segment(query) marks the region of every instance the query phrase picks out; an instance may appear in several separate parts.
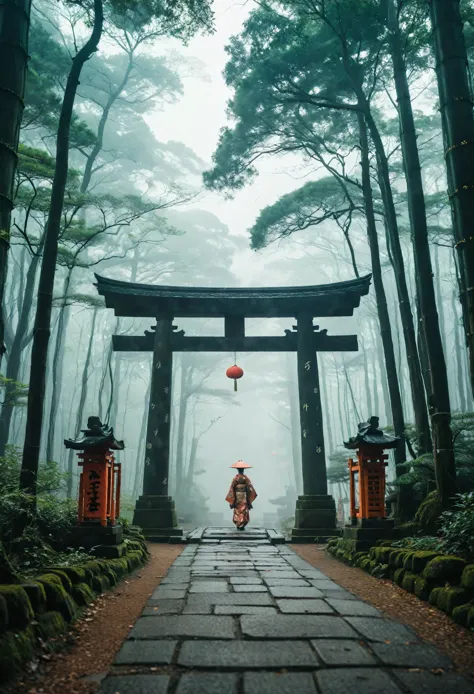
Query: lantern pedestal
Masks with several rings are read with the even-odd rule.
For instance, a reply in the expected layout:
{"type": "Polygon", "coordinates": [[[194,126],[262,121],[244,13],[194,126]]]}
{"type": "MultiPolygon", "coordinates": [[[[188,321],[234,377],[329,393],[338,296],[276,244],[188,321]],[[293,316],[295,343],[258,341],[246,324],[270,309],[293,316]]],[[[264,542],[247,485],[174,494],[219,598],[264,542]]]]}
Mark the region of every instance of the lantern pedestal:
{"type": "Polygon", "coordinates": [[[336,508],[334,498],[330,495],[303,495],[298,497],[296,504],[295,519],[295,526],[292,530],[291,541],[295,543],[314,543],[316,538],[322,542],[332,537],[336,537],[340,536],[340,530],[336,526],[336,508]]]}
{"type": "Polygon", "coordinates": [[[349,549],[353,552],[367,551],[376,544],[376,540],[386,540],[393,539],[396,532],[393,519],[363,519],[353,519],[350,525],[346,525],[343,531],[343,538],[349,541],[347,549],[349,549]]]}
{"type": "MultiPolygon", "coordinates": [[[[111,525],[104,527],[97,523],[91,522],[84,522],[72,530],[71,541],[76,547],[82,547],[88,550],[94,548],[98,549],[94,552],[102,556],[109,556],[106,549],[116,547],[122,543],[123,539],[123,530],[121,525],[111,525]],[[105,554],[101,553],[104,548],[105,554]]],[[[120,556],[120,554],[112,552],[110,556],[120,556]]]]}
{"type": "Polygon", "coordinates": [[[183,542],[183,530],[178,527],[176,510],[174,501],[170,496],[150,495],[143,495],[137,500],[133,520],[133,524],[140,527],[146,539],[153,542],[178,543],[183,542]]]}

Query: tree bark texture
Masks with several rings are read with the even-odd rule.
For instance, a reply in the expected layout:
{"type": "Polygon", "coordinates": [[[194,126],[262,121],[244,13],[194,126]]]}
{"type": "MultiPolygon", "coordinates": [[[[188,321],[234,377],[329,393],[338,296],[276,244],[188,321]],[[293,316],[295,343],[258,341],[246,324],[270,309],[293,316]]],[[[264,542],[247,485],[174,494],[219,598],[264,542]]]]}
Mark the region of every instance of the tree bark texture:
{"type": "Polygon", "coordinates": [[[102,34],[103,24],[103,0],[94,0],[94,23],[90,37],[74,58],[67,81],[59,120],[56,147],[56,165],[52,188],[50,205],[38,291],[38,297],[34,330],[29,387],[26,430],[20,479],[20,488],[36,497],[37,479],[44,409],[46,369],[50,331],[54,281],[64,199],[68,173],[69,153],[69,136],[75,98],[83,65],[97,49],[102,34]]]}
{"type": "MultiPolygon", "coordinates": [[[[37,274],[41,253],[41,244],[36,254],[32,259],[28,268],[25,285],[24,298],[19,315],[18,321],[7,365],[6,374],[6,378],[11,379],[18,382],[20,371],[22,354],[28,343],[28,331],[30,315],[32,307],[37,274]]],[[[3,457],[5,453],[5,448],[9,440],[11,422],[14,409],[10,401],[12,392],[14,385],[6,387],[4,397],[5,403],[2,407],[0,418],[0,457],[3,457]]]]}
{"type": "Polygon", "coordinates": [[[464,327],[469,354],[471,388],[474,395],[474,125],[473,104],[469,77],[467,56],[460,9],[460,0],[429,0],[440,105],[446,150],[445,151],[449,189],[448,193],[453,212],[453,227],[455,246],[459,254],[462,283],[462,300],[465,304],[465,323],[464,327]]]}
{"type": "Polygon", "coordinates": [[[4,0],[0,5],[0,179],[0,363],[5,350],[5,334],[3,315],[4,295],[7,273],[7,261],[9,246],[11,217],[15,176],[17,165],[20,128],[24,106],[24,98],[28,57],[28,43],[30,20],[31,0],[4,0]]]}
{"type": "MultiPolygon", "coordinates": [[[[59,307],[59,317],[57,325],[56,338],[52,363],[52,386],[46,446],[46,460],[51,461],[55,460],[55,438],[56,426],[62,387],[65,344],[70,313],[70,307],[63,305],[59,307]]],[[[65,303],[69,292],[72,270],[68,270],[63,286],[62,293],[65,303]]]]}
{"type": "MultiPolygon", "coordinates": [[[[436,303],[431,256],[430,252],[423,185],[417,142],[417,138],[400,32],[396,10],[390,0],[389,5],[389,32],[400,125],[404,169],[407,185],[407,198],[415,265],[417,300],[420,311],[421,336],[429,367],[430,381],[430,410],[433,435],[436,445],[433,449],[437,486],[443,505],[447,506],[456,492],[456,473],[451,426],[451,411],[447,370],[436,303]]],[[[427,451],[427,440],[421,452],[427,451]]],[[[471,191],[471,206],[474,201],[474,196],[471,191]]],[[[474,223],[474,213],[470,218],[474,223]]],[[[474,186],[474,169],[472,182],[474,186]]]]}
{"type": "MultiPolygon", "coordinates": [[[[400,443],[394,452],[395,461],[398,466],[403,464],[406,460],[405,433],[405,423],[396,366],[395,354],[385,291],[383,283],[377,232],[374,212],[370,173],[369,150],[367,127],[364,116],[361,112],[358,117],[361,152],[361,159],[362,181],[369,247],[371,256],[373,278],[383,351],[386,370],[391,410],[395,434],[401,438],[400,443]]],[[[411,490],[403,491],[401,487],[399,497],[399,515],[404,516],[410,504],[411,490]]],[[[406,472],[404,467],[397,467],[397,476],[406,472]]]]}

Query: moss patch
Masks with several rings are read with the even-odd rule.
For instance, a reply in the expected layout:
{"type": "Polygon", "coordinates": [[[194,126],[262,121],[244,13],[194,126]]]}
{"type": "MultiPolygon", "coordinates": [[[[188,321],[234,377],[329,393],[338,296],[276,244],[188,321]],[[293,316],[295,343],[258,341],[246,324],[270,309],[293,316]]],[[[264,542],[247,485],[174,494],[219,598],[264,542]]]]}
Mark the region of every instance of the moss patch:
{"type": "Polygon", "coordinates": [[[85,583],[80,583],[72,587],[72,596],[77,604],[81,606],[85,606],[89,604],[95,600],[96,596],[89,586],[85,583]]]}
{"type": "Polygon", "coordinates": [[[460,605],[454,608],[452,612],[452,617],[455,622],[465,627],[467,626],[469,611],[474,608],[474,602],[471,602],[460,605]]]}
{"type": "Polygon", "coordinates": [[[34,615],[32,607],[26,592],[21,586],[13,585],[0,585],[0,595],[4,599],[8,616],[8,624],[10,629],[21,629],[27,626],[32,620],[34,615]]]}
{"type": "Polygon", "coordinates": [[[8,626],[8,615],[7,604],[5,598],[0,594],[0,634],[4,633],[8,626]]]}
{"type": "Polygon", "coordinates": [[[474,592],[474,564],[468,564],[464,569],[461,578],[461,585],[465,588],[474,592]]]}
{"type": "Polygon", "coordinates": [[[449,556],[438,556],[427,563],[422,576],[427,580],[441,585],[447,582],[454,584],[458,583],[466,565],[465,561],[457,557],[447,555],[449,556]]]}
{"type": "Polygon", "coordinates": [[[402,586],[403,580],[405,573],[405,569],[401,568],[395,570],[394,577],[393,579],[395,583],[401,587],[402,586]]]}
{"type": "Polygon", "coordinates": [[[430,588],[428,582],[424,579],[420,577],[416,577],[414,584],[414,592],[416,596],[420,599],[427,601],[430,595],[430,588]]]}
{"type": "Polygon", "coordinates": [[[438,521],[442,511],[442,506],[438,491],[432,491],[420,505],[415,515],[415,522],[429,534],[436,534],[438,521]]]}
{"type": "Polygon", "coordinates": [[[448,614],[452,613],[455,607],[459,606],[466,602],[470,597],[468,593],[465,589],[458,587],[444,587],[446,588],[441,588],[437,594],[437,600],[436,604],[439,609],[448,614]]]}
{"type": "Polygon", "coordinates": [[[431,605],[437,606],[438,598],[440,594],[444,589],[440,587],[435,587],[437,588],[432,589],[430,593],[429,598],[428,600],[431,605]]]}
{"type": "Polygon", "coordinates": [[[66,622],[62,614],[56,611],[50,611],[37,615],[36,619],[39,635],[45,640],[51,638],[56,638],[66,631],[67,627],[66,622]]]}
{"type": "Polygon", "coordinates": [[[46,605],[46,595],[44,587],[40,582],[36,582],[34,583],[22,584],[22,588],[24,589],[27,594],[31,604],[34,612],[36,613],[44,609],[46,605]]]}
{"type": "Polygon", "coordinates": [[[34,657],[36,648],[36,636],[32,626],[28,626],[26,630],[22,631],[6,631],[0,638],[0,679],[6,680],[13,675],[22,671],[25,663],[34,657]]]}
{"type": "Polygon", "coordinates": [[[409,592],[413,593],[414,591],[414,585],[417,578],[417,575],[413,573],[409,572],[405,572],[405,573],[402,580],[402,587],[409,592]]]}

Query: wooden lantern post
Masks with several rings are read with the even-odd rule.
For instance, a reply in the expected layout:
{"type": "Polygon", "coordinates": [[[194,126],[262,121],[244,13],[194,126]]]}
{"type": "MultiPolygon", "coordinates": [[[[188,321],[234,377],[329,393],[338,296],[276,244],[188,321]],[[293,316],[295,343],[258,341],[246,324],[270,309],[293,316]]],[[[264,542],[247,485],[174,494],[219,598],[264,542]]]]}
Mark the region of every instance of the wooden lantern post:
{"type": "Polygon", "coordinates": [[[349,459],[348,463],[350,476],[350,517],[352,525],[364,525],[363,520],[386,520],[385,494],[386,488],[385,470],[388,457],[384,450],[397,447],[400,438],[384,434],[378,427],[379,423],[378,417],[371,417],[369,421],[359,425],[359,430],[357,435],[344,444],[346,448],[356,450],[357,459],[349,459]]]}
{"type": "Polygon", "coordinates": [[[118,544],[122,538],[122,533],[117,530],[117,521],[120,511],[121,465],[115,461],[114,450],[123,450],[124,443],[115,439],[112,428],[107,427],[101,423],[99,417],[88,417],[87,429],[83,430],[84,436],[81,440],[64,440],[66,448],[79,451],[79,459],[78,464],[82,469],[80,476],[78,502],[78,530],[83,529],[78,534],[78,539],[84,541],[84,545],[104,544],[118,544]]]}

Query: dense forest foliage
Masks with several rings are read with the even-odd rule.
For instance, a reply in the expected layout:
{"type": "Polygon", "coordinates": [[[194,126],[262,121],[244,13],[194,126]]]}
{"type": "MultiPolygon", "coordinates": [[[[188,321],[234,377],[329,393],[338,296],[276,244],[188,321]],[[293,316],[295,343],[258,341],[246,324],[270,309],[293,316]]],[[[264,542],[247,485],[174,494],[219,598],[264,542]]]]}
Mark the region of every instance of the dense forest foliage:
{"type": "MultiPolygon", "coordinates": [[[[0,522],[2,543],[12,557],[31,550],[31,567],[48,560],[49,546],[61,551],[62,529],[73,521],[78,476],[74,454],[63,447],[64,438],[79,436],[89,414],[97,414],[125,439],[125,516],[141,493],[150,373],[149,355],[113,353],[111,334],[138,334],[150,328],[149,321],[114,318],[93,289],[94,271],[134,282],[232,287],[241,283],[233,264],[248,246],[265,256],[265,269],[254,284],[319,284],[372,274],[372,291],[358,311],[359,353],[320,356],[329,484],[335,498],[347,502],[347,457],[340,446],[371,413],[402,440],[391,461],[390,478],[399,517],[409,519],[424,496],[436,490],[443,510],[474,489],[474,128],[471,75],[474,58],[474,3],[470,0],[268,0],[250,6],[243,28],[229,41],[224,76],[229,92],[228,123],[221,131],[211,164],[185,144],[157,134],[149,115],[180,103],[189,77],[204,80],[203,67],[179,52],[197,34],[212,35],[214,20],[211,0],[114,0],[6,1],[0,11],[0,196],[1,403],[0,422],[0,522]],[[289,189],[262,208],[245,236],[229,229],[201,200],[203,190],[236,197],[271,169],[294,174],[289,189]]],[[[216,369],[225,371],[226,359],[213,355],[180,355],[176,360],[173,402],[172,490],[182,517],[199,524],[207,519],[210,481],[199,486],[205,463],[202,447],[223,420],[229,424],[242,402],[214,378],[216,369]]],[[[282,457],[281,484],[301,493],[299,414],[294,365],[290,358],[268,355],[264,363],[250,356],[251,399],[262,403],[260,414],[272,432],[262,436],[266,450],[282,457]]],[[[201,334],[219,334],[212,320],[194,328],[201,334]]],[[[278,335],[287,324],[272,320],[271,330],[278,335]]]]}

